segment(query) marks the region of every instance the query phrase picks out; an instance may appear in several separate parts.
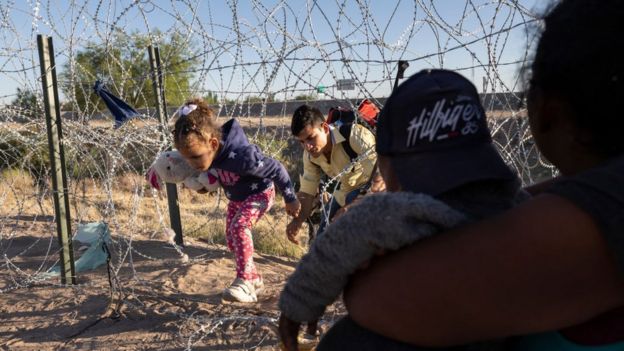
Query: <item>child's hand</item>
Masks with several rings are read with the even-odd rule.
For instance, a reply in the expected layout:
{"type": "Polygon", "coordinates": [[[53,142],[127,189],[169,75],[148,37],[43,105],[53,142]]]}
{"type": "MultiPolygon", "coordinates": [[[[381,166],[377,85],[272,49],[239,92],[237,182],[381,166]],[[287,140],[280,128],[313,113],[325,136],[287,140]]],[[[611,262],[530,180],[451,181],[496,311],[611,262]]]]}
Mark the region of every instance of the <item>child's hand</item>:
{"type": "Polygon", "coordinates": [[[387,252],[387,250],[382,248],[377,248],[374,253],[375,256],[361,263],[357,268],[359,270],[364,270],[368,268],[373,260],[377,257],[385,255],[387,252]]]}
{"type": "Polygon", "coordinates": [[[340,217],[347,212],[348,208],[347,206],[339,208],[336,212],[335,211],[333,218],[331,219],[331,223],[332,222],[336,220],[340,217]]]}
{"type": "Polygon", "coordinates": [[[295,244],[299,244],[299,242],[296,238],[297,235],[303,223],[297,218],[295,218],[287,225],[286,232],[288,240],[295,244]]]}
{"type": "Polygon", "coordinates": [[[299,214],[301,208],[301,204],[297,198],[293,201],[285,204],[286,212],[291,216],[296,218],[299,214]]]}
{"type": "Polygon", "coordinates": [[[385,183],[382,177],[380,176],[376,176],[373,180],[370,189],[372,193],[384,192],[386,189],[385,183]]]}
{"type": "Polygon", "coordinates": [[[291,320],[284,316],[284,314],[280,314],[279,323],[278,327],[279,335],[282,345],[282,349],[286,351],[298,351],[298,342],[297,338],[299,333],[300,323],[291,320]]]}
{"type": "Polygon", "coordinates": [[[342,207],[336,211],[331,221],[332,222],[333,222],[343,215],[363,198],[363,195],[359,195],[354,199],[349,204],[342,207]]]}

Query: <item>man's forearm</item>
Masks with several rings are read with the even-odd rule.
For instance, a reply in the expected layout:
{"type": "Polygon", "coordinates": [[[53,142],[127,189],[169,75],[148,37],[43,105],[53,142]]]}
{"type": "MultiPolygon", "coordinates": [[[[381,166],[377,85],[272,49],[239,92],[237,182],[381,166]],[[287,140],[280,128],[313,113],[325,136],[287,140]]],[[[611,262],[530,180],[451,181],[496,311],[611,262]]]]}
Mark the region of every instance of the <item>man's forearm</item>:
{"type": "Polygon", "coordinates": [[[298,216],[294,219],[302,223],[309,217],[314,207],[315,196],[302,192],[297,192],[297,196],[301,204],[301,209],[298,216]]]}

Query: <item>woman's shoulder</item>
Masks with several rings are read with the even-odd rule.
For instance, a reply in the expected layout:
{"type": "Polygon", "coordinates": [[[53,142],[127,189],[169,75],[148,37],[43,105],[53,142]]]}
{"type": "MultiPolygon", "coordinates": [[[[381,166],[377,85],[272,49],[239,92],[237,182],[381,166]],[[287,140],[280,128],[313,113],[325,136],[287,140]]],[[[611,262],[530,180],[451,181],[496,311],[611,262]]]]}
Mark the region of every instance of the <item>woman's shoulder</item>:
{"type": "Polygon", "coordinates": [[[596,182],[608,180],[616,181],[624,178],[624,155],[614,157],[607,160],[596,166],[581,172],[573,176],[566,178],[568,181],[575,182],[595,183],[596,182]]]}
{"type": "Polygon", "coordinates": [[[578,208],[590,216],[597,225],[608,246],[618,262],[620,269],[624,273],[624,185],[624,157],[617,157],[586,171],[560,180],[555,183],[545,192],[564,198],[578,208]]]}
{"type": "Polygon", "coordinates": [[[597,166],[572,176],[566,177],[561,179],[544,191],[561,196],[571,201],[585,209],[593,210],[593,207],[608,205],[613,210],[619,211],[624,208],[624,187],[620,186],[624,183],[624,156],[620,156],[609,160],[597,166]]]}

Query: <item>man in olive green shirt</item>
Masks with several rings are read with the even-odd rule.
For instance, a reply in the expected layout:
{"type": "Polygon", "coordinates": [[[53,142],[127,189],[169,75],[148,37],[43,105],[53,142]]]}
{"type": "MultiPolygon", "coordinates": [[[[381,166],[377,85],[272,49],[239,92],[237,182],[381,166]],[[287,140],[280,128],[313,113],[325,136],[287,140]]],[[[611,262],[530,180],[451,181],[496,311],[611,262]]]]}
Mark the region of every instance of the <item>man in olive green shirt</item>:
{"type": "MultiPolygon", "coordinates": [[[[325,174],[331,178],[336,178],[340,183],[339,188],[334,192],[328,211],[329,222],[346,205],[352,200],[351,194],[357,193],[362,188],[367,186],[376,167],[375,138],[373,133],[361,125],[353,122],[348,136],[343,135],[337,127],[327,124],[323,115],[318,109],[303,104],[294,112],[291,124],[292,135],[303,145],[303,164],[304,172],[300,179],[300,190],[297,195],[302,205],[299,216],[293,219],[287,226],[287,235],[290,240],[296,243],[295,237],[305,220],[310,214],[313,208],[313,203],[318,190],[322,175],[325,174]],[[353,155],[360,161],[353,163],[353,155]]],[[[372,176],[371,191],[382,191],[385,187],[383,181],[379,175],[372,176]]],[[[323,218],[318,234],[322,232],[328,220],[323,218]]]]}

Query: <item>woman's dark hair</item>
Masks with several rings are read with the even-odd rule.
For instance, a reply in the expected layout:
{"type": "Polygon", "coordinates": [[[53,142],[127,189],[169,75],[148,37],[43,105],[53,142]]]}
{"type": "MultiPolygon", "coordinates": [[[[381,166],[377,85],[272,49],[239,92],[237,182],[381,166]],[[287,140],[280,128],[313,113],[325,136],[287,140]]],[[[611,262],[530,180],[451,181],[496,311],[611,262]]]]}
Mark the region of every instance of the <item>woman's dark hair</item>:
{"type": "Polygon", "coordinates": [[[311,125],[313,126],[318,125],[325,121],[325,117],[320,110],[314,107],[304,104],[295,110],[292,118],[291,125],[291,129],[293,136],[297,136],[306,126],[311,125]]]}
{"type": "Polygon", "coordinates": [[[546,95],[559,98],[568,104],[573,112],[574,123],[590,135],[585,145],[591,150],[605,156],[615,156],[624,152],[624,139],[621,135],[624,128],[624,0],[561,0],[544,16],[544,28],[537,46],[532,67],[530,86],[539,88],[546,95]]]}
{"type": "Polygon", "coordinates": [[[207,103],[199,98],[187,100],[184,106],[194,105],[197,107],[187,114],[179,116],[175,123],[173,134],[174,144],[177,149],[188,149],[190,145],[198,142],[205,142],[211,137],[221,138],[221,130],[215,121],[214,114],[207,103]]]}

